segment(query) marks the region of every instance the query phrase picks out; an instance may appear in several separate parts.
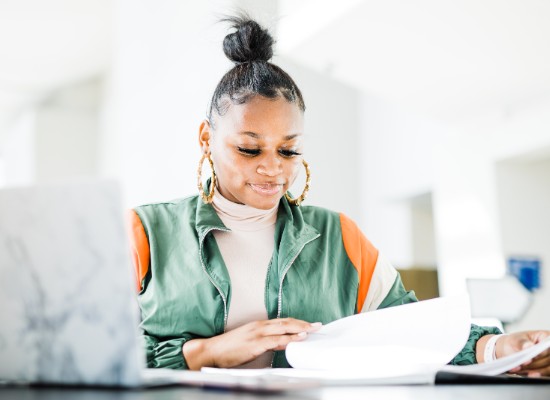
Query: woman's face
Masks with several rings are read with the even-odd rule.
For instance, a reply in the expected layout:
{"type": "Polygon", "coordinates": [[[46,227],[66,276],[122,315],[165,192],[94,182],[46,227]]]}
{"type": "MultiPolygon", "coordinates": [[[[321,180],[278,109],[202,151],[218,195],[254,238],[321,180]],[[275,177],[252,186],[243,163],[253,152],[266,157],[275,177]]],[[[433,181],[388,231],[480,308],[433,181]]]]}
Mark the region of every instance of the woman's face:
{"type": "Polygon", "coordinates": [[[260,209],[269,209],[275,206],[294,181],[302,164],[303,113],[296,104],[292,103],[281,97],[270,99],[257,95],[246,103],[241,105],[231,104],[227,112],[222,116],[215,116],[215,130],[205,120],[201,125],[199,139],[203,152],[210,152],[218,180],[218,191],[230,201],[260,209]]]}

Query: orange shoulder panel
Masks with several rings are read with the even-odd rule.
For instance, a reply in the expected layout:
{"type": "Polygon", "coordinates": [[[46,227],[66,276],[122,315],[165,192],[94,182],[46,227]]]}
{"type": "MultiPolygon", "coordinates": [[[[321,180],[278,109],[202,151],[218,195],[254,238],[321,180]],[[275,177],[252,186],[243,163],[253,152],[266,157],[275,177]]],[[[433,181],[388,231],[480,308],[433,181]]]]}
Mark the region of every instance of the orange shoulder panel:
{"type": "Polygon", "coordinates": [[[356,269],[359,277],[359,283],[357,303],[357,312],[361,312],[364,303],[366,298],[378,257],[378,251],[364,235],[353,221],[348,217],[343,214],[340,214],[341,229],[344,246],[349,258],[356,269]]]}
{"type": "Polygon", "coordinates": [[[149,243],[140,218],[134,210],[130,210],[128,213],[129,231],[129,235],[134,267],[136,272],[137,286],[139,292],[142,288],[142,282],[149,269],[150,255],[149,243]]]}

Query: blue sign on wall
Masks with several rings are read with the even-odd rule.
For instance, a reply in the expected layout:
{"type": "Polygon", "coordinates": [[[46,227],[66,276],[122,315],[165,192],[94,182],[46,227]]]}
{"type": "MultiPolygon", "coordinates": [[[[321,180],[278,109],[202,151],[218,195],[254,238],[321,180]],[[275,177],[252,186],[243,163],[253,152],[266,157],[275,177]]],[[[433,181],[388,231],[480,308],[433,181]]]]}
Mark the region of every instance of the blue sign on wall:
{"type": "Polygon", "coordinates": [[[540,288],[540,272],[541,264],[540,259],[533,257],[510,257],[508,260],[508,274],[515,276],[529,291],[540,288]]]}

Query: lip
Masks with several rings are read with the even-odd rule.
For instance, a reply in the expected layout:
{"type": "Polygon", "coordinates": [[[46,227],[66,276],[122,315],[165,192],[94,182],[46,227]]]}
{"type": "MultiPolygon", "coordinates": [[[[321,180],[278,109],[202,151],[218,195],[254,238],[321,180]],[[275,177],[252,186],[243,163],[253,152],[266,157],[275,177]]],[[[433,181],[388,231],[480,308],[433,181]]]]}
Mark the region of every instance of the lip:
{"type": "Polygon", "coordinates": [[[257,184],[249,183],[249,185],[253,191],[261,195],[268,196],[272,196],[277,194],[281,192],[282,184],[271,183],[263,184],[257,184]]]}

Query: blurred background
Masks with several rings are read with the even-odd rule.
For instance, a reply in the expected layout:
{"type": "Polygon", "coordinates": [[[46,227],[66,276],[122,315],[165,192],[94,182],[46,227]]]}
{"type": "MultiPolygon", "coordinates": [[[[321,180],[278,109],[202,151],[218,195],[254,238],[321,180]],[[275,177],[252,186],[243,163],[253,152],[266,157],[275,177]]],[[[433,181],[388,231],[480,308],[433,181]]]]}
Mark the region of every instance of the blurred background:
{"type": "MultiPolygon", "coordinates": [[[[312,168],[312,188],[307,202],[343,212],[355,219],[370,240],[401,270],[407,286],[428,297],[461,293],[472,283],[485,302],[518,305],[519,312],[509,320],[511,329],[550,328],[550,275],[547,270],[550,259],[550,4],[547,0],[240,0],[196,1],[166,0],[0,0],[0,187],[89,178],[116,178],[123,183],[126,206],[196,194],[196,168],[199,160],[198,130],[217,82],[231,66],[220,46],[229,27],[216,21],[222,16],[243,8],[262,23],[277,37],[275,62],[289,72],[305,95],[307,147],[305,155],[312,168]],[[487,290],[485,283],[496,282],[511,271],[513,262],[520,262],[517,274],[532,271],[520,288],[487,290]]],[[[301,193],[299,182],[292,192],[301,193]]]]}

